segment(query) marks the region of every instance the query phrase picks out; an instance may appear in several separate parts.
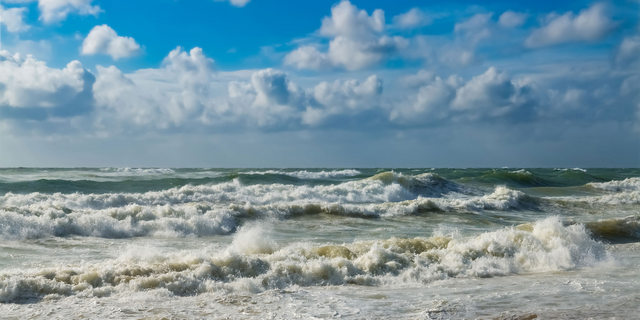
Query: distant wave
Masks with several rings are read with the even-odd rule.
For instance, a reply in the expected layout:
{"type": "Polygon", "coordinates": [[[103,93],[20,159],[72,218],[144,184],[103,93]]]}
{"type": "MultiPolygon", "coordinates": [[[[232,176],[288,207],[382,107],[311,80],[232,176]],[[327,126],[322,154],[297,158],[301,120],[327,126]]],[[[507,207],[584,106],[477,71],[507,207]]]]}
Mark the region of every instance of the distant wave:
{"type": "Polygon", "coordinates": [[[105,173],[125,175],[142,175],[165,174],[172,174],[176,172],[173,169],[167,168],[131,168],[127,167],[123,168],[113,168],[109,167],[107,168],[100,168],[99,171],[105,173]]]}
{"type": "Polygon", "coordinates": [[[510,171],[508,170],[494,170],[475,179],[482,182],[503,183],[510,185],[522,187],[543,186],[553,185],[553,183],[524,169],[510,171]]]}
{"type": "Polygon", "coordinates": [[[452,192],[468,192],[471,190],[458,184],[443,178],[435,173],[424,173],[416,175],[405,175],[401,173],[398,173],[391,171],[382,172],[368,178],[369,180],[380,181],[388,185],[393,184],[397,184],[415,193],[423,195],[440,195],[452,192]]]}
{"type": "Polygon", "coordinates": [[[461,172],[460,181],[466,183],[500,184],[504,184],[511,187],[525,188],[526,187],[552,187],[579,186],[591,182],[600,182],[607,179],[593,174],[582,168],[562,169],[521,169],[517,170],[501,169],[477,170],[464,170],[461,172]]]}
{"type": "Polygon", "coordinates": [[[269,174],[276,175],[285,175],[301,179],[327,179],[339,177],[350,177],[360,175],[361,173],[360,171],[353,169],[344,169],[340,170],[333,170],[325,171],[327,170],[315,171],[303,170],[293,171],[271,170],[240,172],[240,174],[265,175],[269,174]]]}
{"type": "Polygon", "coordinates": [[[577,168],[556,168],[553,170],[560,171],[579,171],[585,173],[588,171],[586,169],[575,167],[577,168]]]}
{"type": "Polygon", "coordinates": [[[0,302],[20,302],[40,299],[48,295],[98,297],[120,292],[160,289],[175,295],[191,295],[218,290],[247,291],[259,292],[263,290],[295,286],[317,286],[351,284],[371,285],[383,283],[428,282],[455,277],[488,277],[524,273],[566,270],[593,265],[608,258],[603,245],[593,240],[583,225],[564,226],[558,218],[548,218],[522,227],[507,228],[470,237],[437,236],[428,238],[392,238],[376,241],[364,241],[342,244],[315,245],[300,243],[279,247],[272,241],[261,227],[251,226],[241,229],[228,249],[210,255],[192,252],[150,256],[143,252],[127,252],[115,260],[92,264],[16,271],[0,275],[0,302]]]}
{"type": "Polygon", "coordinates": [[[180,169],[158,168],[105,168],[95,169],[81,168],[59,169],[6,169],[0,169],[0,185],[4,185],[9,191],[12,188],[20,188],[26,183],[31,183],[31,188],[36,190],[41,189],[53,183],[63,185],[64,183],[73,184],[82,184],[80,183],[99,185],[101,182],[107,184],[116,182],[127,183],[125,182],[158,181],[161,185],[163,180],[165,181],[174,179],[187,181],[190,179],[197,179],[216,178],[226,175],[227,171],[200,169],[180,169]]]}

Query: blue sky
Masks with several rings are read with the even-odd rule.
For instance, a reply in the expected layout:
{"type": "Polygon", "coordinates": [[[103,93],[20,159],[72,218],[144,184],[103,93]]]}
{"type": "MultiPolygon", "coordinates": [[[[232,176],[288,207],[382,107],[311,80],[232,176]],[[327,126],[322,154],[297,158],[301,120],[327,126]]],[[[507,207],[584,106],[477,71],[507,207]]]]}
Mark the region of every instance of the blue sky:
{"type": "Polygon", "coordinates": [[[502,167],[599,167],[640,166],[640,1],[599,1],[476,2],[468,1],[330,1],[202,0],[109,1],[91,0],[4,0],[0,2],[2,45],[0,56],[0,166],[329,167],[502,167]]]}

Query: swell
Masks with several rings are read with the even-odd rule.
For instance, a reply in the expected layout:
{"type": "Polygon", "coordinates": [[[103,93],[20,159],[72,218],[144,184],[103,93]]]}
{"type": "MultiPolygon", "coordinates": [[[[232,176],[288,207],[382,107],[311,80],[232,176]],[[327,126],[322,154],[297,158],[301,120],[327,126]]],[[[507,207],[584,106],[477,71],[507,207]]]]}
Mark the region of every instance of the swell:
{"type": "Polygon", "coordinates": [[[200,178],[196,179],[178,178],[165,178],[138,180],[105,181],[85,180],[42,179],[30,181],[10,182],[0,183],[0,193],[30,193],[34,192],[45,193],[73,193],[80,192],[84,193],[137,192],[157,191],[187,185],[199,185],[211,183],[217,183],[230,180],[234,177],[216,177],[214,178],[200,178]]]}
{"type": "Polygon", "coordinates": [[[271,184],[275,183],[288,184],[327,184],[360,175],[359,171],[351,169],[327,171],[319,171],[297,170],[292,171],[272,170],[255,171],[235,170],[207,170],[135,169],[109,169],[96,170],[82,170],[64,171],[52,169],[46,171],[47,173],[37,172],[30,174],[24,173],[18,176],[0,175],[0,193],[28,193],[32,192],[51,193],[69,193],[78,192],[87,193],[138,192],[155,191],[188,185],[196,185],[225,182],[238,179],[245,184],[271,184]]]}
{"type": "Polygon", "coordinates": [[[639,169],[588,169],[575,168],[571,169],[466,169],[462,170],[458,169],[445,170],[441,173],[448,178],[465,183],[498,185],[503,184],[512,187],[522,188],[535,187],[576,187],[591,183],[598,183],[629,178],[640,174],[639,169]]]}
{"type": "Polygon", "coordinates": [[[620,218],[604,219],[596,221],[585,223],[585,225],[595,238],[614,243],[636,242],[640,241],[640,216],[636,215],[620,218]]]}
{"type": "Polygon", "coordinates": [[[419,176],[432,176],[432,180],[442,179],[442,182],[477,185],[476,184],[496,186],[503,185],[514,188],[586,186],[601,190],[600,184],[608,184],[611,180],[638,179],[632,177],[640,175],[640,169],[519,169],[418,169],[380,172],[374,169],[278,169],[208,169],[112,168],[92,169],[88,168],[66,169],[0,169],[0,193],[12,192],[17,193],[40,192],[48,193],[59,192],[81,192],[86,193],[109,192],[141,192],[159,190],[190,184],[216,183],[237,179],[246,184],[269,184],[273,183],[294,184],[334,184],[356,179],[370,178],[388,180],[390,175],[397,183],[420,180],[419,176]]]}
{"type": "Polygon", "coordinates": [[[268,233],[257,226],[243,228],[236,236],[232,244],[223,251],[205,253],[197,252],[162,253],[152,254],[137,251],[125,253],[118,259],[100,263],[14,271],[0,275],[0,302],[17,302],[36,301],[45,297],[57,297],[74,295],[82,297],[102,297],[113,293],[149,290],[165,290],[174,295],[192,295],[219,290],[258,292],[264,290],[286,288],[292,286],[318,286],[351,284],[368,285],[382,285],[404,283],[426,283],[449,278],[467,278],[490,277],[526,273],[568,270],[589,266],[608,259],[604,246],[591,238],[583,225],[563,225],[558,218],[546,218],[522,228],[510,227],[469,237],[435,236],[424,238],[392,238],[374,241],[362,241],[340,244],[321,244],[295,243],[280,247],[268,238],[268,233]]]}
{"type": "Polygon", "coordinates": [[[281,175],[288,176],[300,179],[305,179],[309,180],[316,179],[324,179],[328,180],[330,179],[354,177],[362,175],[362,172],[358,170],[352,169],[324,170],[294,170],[290,169],[288,170],[269,170],[241,172],[241,174],[246,175],[281,175]]]}
{"type": "Polygon", "coordinates": [[[511,186],[522,187],[547,186],[552,186],[557,185],[552,181],[541,177],[527,170],[522,169],[513,171],[507,170],[493,170],[475,179],[481,182],[495,184],[506,184],[511,186]]]}

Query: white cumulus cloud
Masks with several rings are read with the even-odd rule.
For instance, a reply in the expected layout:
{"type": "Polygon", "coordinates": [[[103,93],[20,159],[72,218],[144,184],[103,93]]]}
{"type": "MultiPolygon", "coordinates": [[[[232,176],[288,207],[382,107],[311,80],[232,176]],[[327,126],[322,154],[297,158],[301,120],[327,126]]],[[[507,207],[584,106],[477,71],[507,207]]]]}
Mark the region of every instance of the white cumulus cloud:
{"type": "Polygon", "coordinates": [[[514,12],[509,10],[510,11],[506,11],[501,14],[498,21],[500,25],[507,28],[511,28],[518,27],[524,24],[525,20],[526,22],[527,15],[523,13],[514,12]]]}
{"type": "Polygon", "coordinates": [[[302,123],[310,125],[317,125],[325,122],[328,117],[345,115],[352,116],[372,108],[379,107],[380,99],[383,89],[383,81],[376,75],[371,75],[362,82],[354,79],[341,81],[337,80],[330,82],[323,81],[315,86],[311,91],[313,96],[314,106],[308,106],[302,116],[302,123]]]}
{"type": "Polygon", "coordinates": [[[571,12],[568,12],[562,15],[552,14],[548,15],[545,24],[538,29],[535,29],[525,41],[525,45],[529,47],[541,47],[564,43],[577,42],[591,42],[601,39],[614,29],[616,24],[608,14],[606,5],[602,3],[596,3],[590,7],[581,11],[577,15],[571,12]]]}
{"type": "Polygon", "coordinates": [[[216,110],[215,96],[213,88],[213,61],[205,56],[200,48],[194,48],[188,52],[176,47],[165,59],[161,68],[153,69],[142,69],[127,75],[114,66],[97,68],[97,78],[94,87],[94,93],[98,109],[98,122],[103,126],[107,127],[112,123],[130,123],[140,127],[168,128],[186,125],[193,123],[202,123],[202,118],[205,109],[216,110]]]}
{"type": "Polygon", "coordinates": [[[466,82],[461,78],[454,75],[444,78],[424,72],[412,77],[407,81],[415,83],[417,78],[421,83],[414,97],[410,98],[408,103],[396,103],[390,113],[391,121],[406,123],[438,121],[446,119],[460,119],[471,120],[500,117],[507,115],[532,104],[533,98],[528,93],[529,89],[527,85],[513,80],[509,76],[493,67],[490,67],[483,73],[472,78],[466,82]]]}
{"type": "Polygon", "coordinates": [[[467,39],[474,44],[476,44],[480,41],[487,38],[491,36],[490,24],[493,13],[479,13],[474,15],[470,18],[464,21],[455,24],[454,29],[455,32],[462,35],[467,39]]]}
{"type": "Polygon", "coordinates": [[[413,8],[405,13],[398,15],[393,18],[393,24],[396,28],[403,29],[410,29],[424,26],[428,25],[433,21],[430,17],[421,10],[417,8],[413,8]]]}
{"type": "Polygon", "coordinates": [[[1,24],[5,26],[7,31],[12,32],[21,32],[26,30],[30,27],[24,22],[24,16],[28,8],[4,8],[1,4],[0,6],[1,24]]]}
{"type": "Polygon", "coordinates": [[[331,16],[323,19],[319,34],[330,39],[328,50],[324,53],[315,46],[303,46],[289,53],[284,60],[285,64],[301,69],[320,69],[330,67],[337,67],[352,70],[362,69],[380,63],[401,48],[407,46],[407,40],[398,36],[390,36],[385,34],[385,21],[384,12],[379,9],[375,10],[369,15],[365,10],[361,10],[345,0],[331,8],[331,16]]]}
{"type": "Polygon", "coordinates": [[[622,41],[617,50],[615,61],[619,66],[632,66],[636,68],[640,68],[640,35],[625,37],[622,41]]]}
{"type": "Polygon", "coordinates": [[[491,67],[484,73],[474,77],[464,85],[457,90],[456,96],[451,105],[452,109],[457,110],[480,110],[478,109],[490,110],[492,114],[498,115],[517,105],[518,91],[517,85],[504,73],[498,72],[497,68],[491,67]]]}
{"type": "Polygon", "coordinates": [[[239,7],[243,7],[251,1],[249,0],[230,0],[230,3],[234,6],[239,7]]]}
{"type": "Polygon", "coordinates": [[[40,19],[46,23],[52,23],[65,20],[69,14],[90,15],[96,15],[101,11],[100,7],[96,5],[92,5],[93,0],[38,0],[38,6],[41,12],[40,19]]]}
{"type": "Polygon", "coordinates": [[[213,1],[220,2],[229,2],[232,6],[239,7],[243,7],[247,5],[251,0],[215,0],[213,1]]]}
{"type": "Polygon", "coordinates": [[[363,81],[353,79],[347,80],[336,80],[332,82],[323,81],[312,87],[305,89],[292,82],[286,73],[272,69],[264,69],[253,73],[249,82],[237,81],[231,82],[228,89],[231,107],[235,110],[242,110],[243,116],[259,126],[290,125],[296,126],[305,125],[317,126],[327,123],[329,118],[354,116],[380,106],[380,97],[382,93],[382,80],[376,75],[370,76],[363,81]]]}
{"type": "Polygon", "coordinates": [[[319,70],[328,68],[332,67],[332,63],[327,53],[319,51],[316,47],[312,46],[304,46],[296,49],[284,57],[284,64],[293,66],[298,69],[306,69],[319,70]]]}
{"type": "Polygon", "coordinates": [[[200,47],[187,51],[177,47],[165,59],[161,68],[143,69],[126,74],[114,66],[104,67],[98,66],[96,80],[93,90],[96,103],[95,126],[111,134],[118,130],[205,130],[229,128],[266,128],[270,129],[297,128],[307,125],[324,125],[331,117],[352,116],[379,106],[380,96],[382,92],[382,80],[376,76],[371,76],[362,81],[356,80],[337,80],[333,82],[323,82],[304,88],[292,81],[287,73],[272,68],[242,72],[217,72],[213,70],[213,60],[206,57],[200,47]]]}
{"type": "MultiPolygon", "coordinates": [[[[86,109],[92,107],[91,88],[94,78],[89,72],[84,69],[79,61],[70,61],[64,69],[49,68],[43,61],[38,60],[31,55],[25,56],[18,54],[11,54],[7,51],[0,51],[0,109],[6,108],[21,109],[67,109],[68,113],[74,113],[73,109],[86,109]]],[[[28,111],[22,116],[29,117],[28,111]]]]}
{"type": "Polygon", "coordinates": [[[95,26],[90,32],[84,40],[82,46],[81,51],[83,55],[87,55],[104,54],[109,55],[114,59],[118,59],[132,56],[139,52],[140,46],[133,38],[120,36],[110,27],[106,25],[95,26]]]}

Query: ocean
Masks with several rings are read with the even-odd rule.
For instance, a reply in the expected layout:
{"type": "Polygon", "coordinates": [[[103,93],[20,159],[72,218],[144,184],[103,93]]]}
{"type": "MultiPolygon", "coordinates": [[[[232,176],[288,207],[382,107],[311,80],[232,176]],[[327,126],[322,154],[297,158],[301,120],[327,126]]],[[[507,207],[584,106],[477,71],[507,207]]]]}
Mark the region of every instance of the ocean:
{"type": "Polygon", "coordinates": [[[220,169],[86,168],[60,169],[0,168],[0,317],[8,319],[183,319],[338,319],[568,319],[637,318],[640,308],[640,169],[513,169],[220,169]]]}

